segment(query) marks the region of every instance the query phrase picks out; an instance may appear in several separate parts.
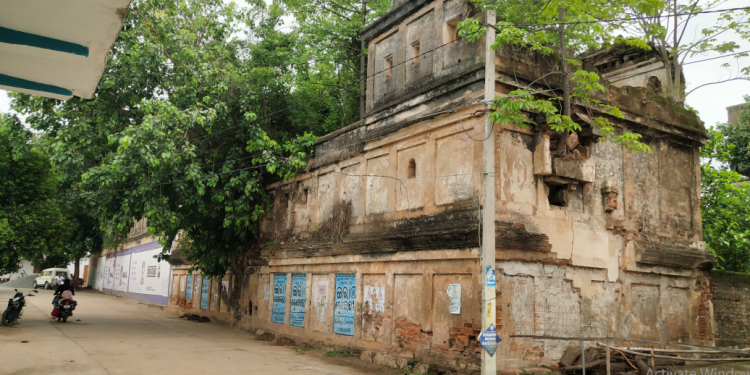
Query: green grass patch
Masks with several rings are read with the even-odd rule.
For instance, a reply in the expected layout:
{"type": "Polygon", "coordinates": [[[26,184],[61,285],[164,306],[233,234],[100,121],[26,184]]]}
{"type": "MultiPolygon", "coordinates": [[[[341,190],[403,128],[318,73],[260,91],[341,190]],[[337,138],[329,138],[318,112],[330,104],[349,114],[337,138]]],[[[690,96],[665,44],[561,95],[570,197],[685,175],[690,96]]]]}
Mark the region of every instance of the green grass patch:
{"type": "Polygon", "coordinates": [[[326,357],[353,357],[349,352],[338,350],[332,350],[323,355],[326,357]]]}

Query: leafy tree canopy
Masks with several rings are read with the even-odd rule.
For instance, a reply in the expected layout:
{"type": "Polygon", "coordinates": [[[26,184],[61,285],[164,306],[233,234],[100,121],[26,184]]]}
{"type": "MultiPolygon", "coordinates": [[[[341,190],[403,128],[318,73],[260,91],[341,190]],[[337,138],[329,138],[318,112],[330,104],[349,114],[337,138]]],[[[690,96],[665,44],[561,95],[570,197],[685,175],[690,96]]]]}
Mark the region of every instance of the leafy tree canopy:
{"type": "Polygon", "coordinates": [[[703,222],[704,241],[719,259],[718,266],[723,269],[738,272],[750,273],[750,183],[744,182],[741,175],[729,169],[727,165],[736,146],[727,141],[723,134],[714,130],[709,130],[710,135],[708,144],[701,149],[701,171],[702,175],[701,206],[703,222]]]}
{"type": "Polygon", "coordinates": [[[719,125],[718,130],[725,135],[727,143],[734,146],[728,153],[728,162],[732,169],[746,176],[750,176],[750,95],[746,95],[745,100],[749,103],[746,103],[740,113],[739,123],[730,123],[719,125]]]}
{"type": "Polygon", "coordinates": [[[271,180],[289,177],[303,164],[317,135],[328,132],[341,121],[332,112],[339,105],[324,87],[310,84],[314,72],[305,56],[299,55],[294,35],[277,31],[283,8],[257,1],[245,9],[216,0],[191,0],[181,1],[134,0],[113,49],[93,100],[75,98],[65,102],[24,95],[14,95],[12,108],[28,116],[27,123],[47,134],[49,147],[64,178],[83,177],[69,188],[90,209],[110,238],[122,238],[131,227],[134,219],[147,218],[149,232],[162,238],[167,253],[180,233],[179,247],[183,255],[205,273],[214,276],[224,274],[230,266],[242,265],[241,257],[256,244],[257,224],[268,203],[262,187],[271,180]]]}
{"type": "Polygon", "coordinates": [[[496,40],[492,46],[494,50],[504,48],[513,53],[531,51],[559,58],[559,69],[548,73],[537,81],[542,81],[547,76],[558,75],[562,86],[558,92],[536,95],[533,85],[510,92],[507,96],[497,97],[491,105],[493,112],[490,117],[496,123],[513,123],[525,127],[539,125],[525,114],[531,112],[543,114],[551,130],[565,134],[582,130],[581,126],[572,119],[571,103],[576,101],[599,107],[605,115],[596,115],[590,113],[593,125],[601,131],[603,139],[616,142],[635,151],[651,151],[650,147],[640,141],[642,135],[634,133],[620,133],[610,119],[623,118],[619,108],[607,105],[592,98],[592,92],[605,92],[599,74],[581,69],[581,62],[573,58],[572,54],[590,49],[598,49],[614,40],[618,24],[606,23],[585,23],[591,21],[616,18],[624,13],[623,3],[597,0],[591,1],[569,0],[534,0],[521,2],[486,2],[474,1],[473,5],[480,11],[495,10],[498,22],[492,25],[484,24],[477,18],[468,18],[459,24],[459,36],[465,37],[470,41],[477,41],[491,27],[497,31],[496,40]]]}
{"type": "Polygon", "coordinates": [[[367,50],[359,35],[360,30],[389,10],[393,4],[392,0],[284,0],[283,3],[296,20],[292,30],[299,38],[299,53],[310,62],[313,68],[310,83],[335,89],[336,96],[341,107],[341,125],[346,125],[358,120],[364,107],[360,107],[360,95],[364,101],[365,61],[367,50]]]}
{"type": "Polygon", "coordinates": [[[57,178],[49,159],[35,144],[35,139],[31,133],[23,127],[18,118],[0,114],[0,181],[0,273],[16,272],[22,258],[28,260],[37,266],[43,263],[45,254],[59,253],[71,229],[61,210],[57,200],[57,178]]]}

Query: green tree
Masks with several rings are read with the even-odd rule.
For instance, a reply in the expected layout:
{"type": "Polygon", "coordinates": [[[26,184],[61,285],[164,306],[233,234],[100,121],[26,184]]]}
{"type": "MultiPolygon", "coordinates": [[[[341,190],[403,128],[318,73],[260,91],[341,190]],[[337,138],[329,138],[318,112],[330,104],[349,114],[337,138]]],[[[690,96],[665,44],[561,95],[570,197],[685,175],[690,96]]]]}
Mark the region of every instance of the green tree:
{"type": "Polygon", "coordinates": [[[702,175],[701,204],[704,240],[709,247],[719,259],[718,267],[726,270],[746,273],[750,272],[750,183],[742,181],[742,176],[727,167],[735,145],[729,143],[725,137],[719,131],[709,130],[709,143],[701,149],[701,171],[702,175]]]}
{"type": "MultiPolygon", "coordinates": [[[[603,133],[602,138],[616,142],[635,151],[651,151],[650,147],[640,141],[641,135],[634,133],[619,134],[609,118],[623,118],[619,108],[607,105],[592,98],[592,93],[605,91],[598,74],[581,69],[581,61],[575,59],[573,55],[587,50],[596,49],[614,41],[614,32],[620,27],[615,23],[600,23],[592,22],[601,19],[612,19],[622,15],[625,10],[623,2],[596,0],[592,1],[570,0],[533,0],[521,2],[473,2],[478,11],[492,10],[496,11],[498,22],[494,25],[482,24],[478,18],[468,18],[459,24],[459,35],[476,42],[490,26],[497,31],[496,41],[492,46],[493,50],[504,49],[512,53],[530,51],[558,58],[558,69],[545,74],[539,81],[549,76],[558,76],[562,94],[558,96],[537,95],[533,82],[525,88],[512,91],[506,96],[497,97],[490,106],[492,111],[490,118],[496,123],[513,123],[525,128],[537,124],[526,113],[541,113],[551,130],[561,133],[563,141],[567,134],[581,130],[581,126],[573,120],[571,112],[572,104],[576,101],[589,105],[598,106],[605,115],[591,116],[592,124],[603,133]]],[[[641,40],[620,38],[621,42],[643,45],[641,40]]]]}
{"type": "Polygon", "coordinates": [[[365,82],[367,49],[359,35],[360,30],[389,10],[392,5],[392,0],[284,0],[283,2],[293,14],[296,22],[293,33],[299,36],[299,52],[310,62],[311,84],[335,88],[340,105],[341,124],[345,125],[355,121],[365,114],[365,82]]]}
{"type": "Polygon", "coordinates": [[[294,36],[277,32],[276,28],[281,11],[260,1],[245,10],[218,0],[163,1],[139,0],[132,3],[93,100],[75,98],[65,102],[15,94],[12,107],[28,116],[27,123],[46,133],[50,149],[64,177],[80,177],[73,194],[82,199],[110,238],[122,238],[132,226],[133,219],[148,218],[148,232],[161,237],[167,254],[178,244],[182,255],[208,276],[221,276],[231,267],[235,275],[242,276],[257,240],[258,221],[268,205],[263,186],[271,179],[288,178],[303,165],[317,134],[323,131],[318,124],[327,114],[328,93],[305,84],[303,73],[307,64],[294,53],[294,36]]]}
{"type": "MultiPolygon", "coordinates": [[[[686,92],[682,65],[687,58],[714,53],[722,55],[735,53],[742,48],[738,42],[750,40],[750,9],[731,10],[718,12],[718,21],[707,27],[697,23],[696,15],[706,11],[717,12],[727,7],[725,0],[625,0],[625,16],[631,19],[617,24],[620,27],[649,48],[653,48],[659,55],[664,66],[669,67],[664,90],[674,103],[683,104],[686,96],[702,87],[737,80],[750,80],[750,66],[742,66],[739,62],[733,69],[729,63],[722,63],[721,67],[727,69],[729,74],[722,79],[697,86],[686,92]]],[[[734,58],[747,57],[748,53],[740,53],[734,58]]]]}
{"type": "Polygon", "coordinates": [[[740,113],[739,123],[730,123],[718,125],[718,130],[724,134],[727,143],[735,146],[729,152],[729,157],[728,162],[732,170],[736,171],[746,176],[750,176],[750,95],[746,95],[745,99],[748,104],[745,104],[740,113]]]}
{"type": "Polygon", "coordinates": [[[22,126],[18,118],[0,114],[0,191],[0,273],[13,272],[17,271],[21,259],[26,259],[36,265],[42,265],[46,257],[51,256],[59,252],[70,232],[70,228],[56,198],[57,179],[49,159],[34,143],[35,139],[31,133],[22,126]]]}

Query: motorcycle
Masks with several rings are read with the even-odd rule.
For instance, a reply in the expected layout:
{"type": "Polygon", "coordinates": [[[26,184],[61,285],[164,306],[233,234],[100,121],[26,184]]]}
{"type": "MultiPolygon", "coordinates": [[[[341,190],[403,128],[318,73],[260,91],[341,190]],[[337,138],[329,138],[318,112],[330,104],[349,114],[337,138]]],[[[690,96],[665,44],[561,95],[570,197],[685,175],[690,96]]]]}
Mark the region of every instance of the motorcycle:
{"type": "Polygon", "coordinates": [[[63,323],[67,322],[68,317],[72,316],[77,304],[76,301],[69,299],[62,299],[58,304],[58,308],[59,310],[57,316],[57,322],[62,321],[63,323]]]}
{"type": "Polygon", "coordinates": [[[82,288],[84,283],[84,280],[81,278],[75,278],[71,280],[71,285],[76,288],[82,288]]]}
{"type": "MultiPolygon", "coordinates": [[[[4,326],[9,326],[15,324],[17,324],[17,320],[22,316],[23,312],[23,308],[25,305],[25,301],[24,294],[16,289],[14,289],[16,293],[12,299],[9,299],[8,305],[5,311],[3,312],[1,320],[4,326]]],[[[38,293],[37,289],[32,292],[38,293]]],[[[32,293],[28,295],[33,296],[32,293]]]]}

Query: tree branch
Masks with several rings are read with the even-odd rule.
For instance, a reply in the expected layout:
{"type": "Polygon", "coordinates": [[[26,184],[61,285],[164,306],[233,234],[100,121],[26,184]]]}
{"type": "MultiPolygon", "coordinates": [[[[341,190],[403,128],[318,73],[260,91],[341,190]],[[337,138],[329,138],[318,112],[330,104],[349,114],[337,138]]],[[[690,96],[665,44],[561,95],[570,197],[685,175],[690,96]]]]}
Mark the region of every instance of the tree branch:
{"type": "Polygon", "coordinates": [[[347,87],[335,84],[329,84],[314,82],[310,82],[315,85],[328,86],[335,87],[340,89],[345,90],[352,93],[359,94],[359,92],[355,90],[353,90],[347,87]]]}
{"type": "MultiPolygon", "coordinates": [[[[681,42],[685,32],[687,25],[694,13],[693,12],[699,0],[696,0],[691,7],[690,13],[685,21],[685,25],[678,39],[677,40],[677,44],[678,46],[681,42]]],[[[675,28],[674,32],[676,33],[677,31],[675,28]]]]}
{"type": "Polygon", "coordinates": [[[339,13],[323,5],[321,5],[322,8],[340,17],[349,21],[351,21],[351,19],[350,18],[339,13]]]}
{"type": "Polygon", "coordinates": [[[740,76],[742,77],[729,78],[729,79],[713,82],[708,83],[700,85],[692,89],[684,95],[686,96],[690,94],[700,88],[711,85],[719,84],[731,81],[740,80],[750,81],[750,77],[746,76],[740,76]]]}
{"type": "Polygon", "coordinates": [[[359,14],[359,11],[344,6],[335,2],[328,0],[327,2],[344,10],[357,14],[359,14]]]}
{"type": "Polygon", "coordinates": [[[163,49],[168,58],[173,61],[171,58],[171,52],[166,48],[166,44],[162,39],[154,27],[151,21],[137,9],[130,9],[133,11],[142,18],[146,21],[149,27],[155,35],[163,47],[163,49]]]}

